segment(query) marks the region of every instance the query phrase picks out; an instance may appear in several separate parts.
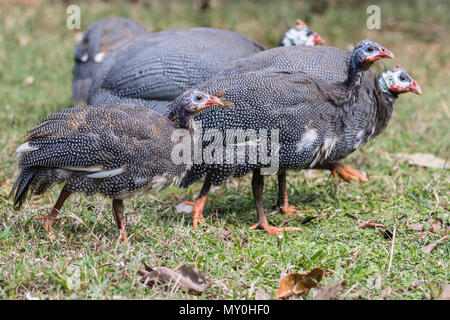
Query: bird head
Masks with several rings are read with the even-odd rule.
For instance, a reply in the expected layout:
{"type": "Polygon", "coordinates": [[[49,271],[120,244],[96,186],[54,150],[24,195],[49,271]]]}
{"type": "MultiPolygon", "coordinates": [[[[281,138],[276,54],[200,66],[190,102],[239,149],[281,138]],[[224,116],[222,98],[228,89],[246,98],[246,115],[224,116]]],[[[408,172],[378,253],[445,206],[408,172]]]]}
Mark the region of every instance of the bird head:
{"type": "Polygon", "coordinates": [[[192,90],[194,91],[189,91],[183,95],[181,103],[182,109],[188,114],[195,115],[199,113],[200,111],[212,106],[225,107],[225,104],[218,97],[210,95],[204,92],[197,90],[192,90]]]}
{"type": "Polygon", "coordinates": [[[192,89],[187,91],[178,97],[172,102],[170,107],[172,110],[169,115],[169,117],[171,120],[176,122],[178,127],[183,128],[188,128],[192,129],[192,123],[194,116],[204,109],[214,106],[229,108],[222,100],[217,97],[201,91],[196,89],[192,89]]]}
{"type": "Polygon", "coordinates": [[[420,86],[417,81],[411,78],[404,68],[402,68],[399,64],[395,69],[384,72],[382,74],[379,81],[382,88],[391,92],[399,94],[400,93],[412,92],[420,95],[422,94],[422,90],[420,86]]]}
{"type": "Polygon", "coordinates": [[[368,39],[367,39],[358,43],[355,47],[353,51],[352,57],[352,61],[355,65],[365,70],[366,70],[376,61],[383,58],[395,58],[392,52],[378,43],[368,39]]]}
{"type": "Polygon", "coordinates": [[[298,19],[296,25],[285,33],[284,37],[282,41],[282,46],[307,46],[322,45],[324,44],[323,40],[320,35],[316,32],[314,32],[310,29],[308,27],[303,21],[298,19]]]}

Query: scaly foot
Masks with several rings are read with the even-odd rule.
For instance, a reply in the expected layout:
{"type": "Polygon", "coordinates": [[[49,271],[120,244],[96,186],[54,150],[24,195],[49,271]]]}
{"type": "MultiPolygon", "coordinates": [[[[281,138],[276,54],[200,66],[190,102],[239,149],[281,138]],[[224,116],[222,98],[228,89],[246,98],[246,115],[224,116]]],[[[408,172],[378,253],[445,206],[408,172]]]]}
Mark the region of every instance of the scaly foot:
{"type": "Polygon", "coordinates": [[[202,213],[203,213],[204,206],[206,202],[206,196],[203,197],[198,199],[194,202],[186,201],[183,202],[186,204],[193,206],[193,210],[192,214],[193,220],[193,228],[196,229],[199,224],[202,225],[208,226],[202,213]]]}
{"type": "Polygon", "coordinates": [[[337,175],[338,175],[343,179],[348,182],[354,181],[367,182],[369,180],[357,171],[341,163],[337,163],[335,167],[332,171],[333,176],[335,181],[337,181],[337,175]]]}
{"type": "Polygon", "coordinates": [[[56,237],[53,231],[52,226],[55,220],[54,216],[53,218],[49,213],[49,215],[43,216],[37,216],[33,218],[36,220],[44,220],[44,228],[47,232],[47,233],[46,237],[51,241],[57,240],[56,239],[56,237]]]}
{"type": "Polygon", "coordinates": [[[266,218],[264,218],[264,222],[259,222],[251,227],[252,230],[259,228],[265,231],[270,234],[278,234],[284,231],[295,231],[300,230],[300,228],[294,227],[276,227],[269,225],[266,218]]]}

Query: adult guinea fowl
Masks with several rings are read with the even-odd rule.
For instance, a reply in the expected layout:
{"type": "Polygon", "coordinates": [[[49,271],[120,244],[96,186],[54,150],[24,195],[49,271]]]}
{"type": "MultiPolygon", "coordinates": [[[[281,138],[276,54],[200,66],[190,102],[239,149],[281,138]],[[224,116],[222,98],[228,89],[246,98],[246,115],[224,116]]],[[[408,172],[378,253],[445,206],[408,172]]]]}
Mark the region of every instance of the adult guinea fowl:
{"type": "Polygon", "coordinates": [[[113,51],[149,33],[137,23],[130,19],[119,17],[111,17],[97,21],[90,26],[77,46],[74,55],[75,65],[72,71],[73,75],[72,86],[72,97],[75,103],[79,103],[87,100],[89,88],[95,75],[105,58],[113,51]]]}
{"type": "Polygon", "coordinates": [[[66,182],[55,205],[48,215],[35,218],[43,219],[50,239],[54,239],[52,225],[64,202],[71,193],[78,191],[88,194],[100,193],[112,199],[112,209],[122,241],[127,239],[123,214],[123,199],[136,195],[159,190],[171,184],[178,184],[187,169],[188,163],[175,164],[171,156],[171,150],[175,144],[170,139],[176,128],[188,129],[187,135],[193,133],[192,123],[194,115],[202,110],[211,106],[225,106],[218,98],[198,91],[194,91],[183,96],[179,107],[172,109],[168,117],[142,107],[126,105],[77,106],[48,116],[34,129],[28,131],[26,142],[20,145],[17,150],[21,172],[12,188],[10,196],[14,195],[14,205],[20,208],[29,190],[34,194],[41,194],[54,184],[66,182]]]}
{"type": "Polygon", "coordinates": [[[131,43],[115,51],[98,72],[90,88],[88,100],[88,104],[123,103],[129,103],[146,107],[168,115],[167,104],[189,88],[208,79],[228,65],[240,58],[262,51],[264,47],[252,40],[231,31],[208,28],[195,28],[187,30],[169,30],[150,34],[131,43]]]}
{"type": "MultiPolygon", "coordinates": [[[[383,73],[378,77],[369,71],[364,77],[358,102],[342,106],[337,106],[327,99],[310,98],[302,84],[314,85],[314,81],[308,82],[304,77],[300,80],[298,75],[273,72],[251,72],[223,78],[216,78],[197,87],[207,92],[220,92],[224,103],[233,104],[233,110],[227,111],[216,110],[202,114],[202,128],[204,133],[213,130],[220,133],[224,142],[230,141],[232,147],[235,141],[233,135],[240,130],[255,129],[261,131],[278,130],[279,143],[272,144],[270,134],[266,137],[263,132],[257,137],[260,141],[265,139],[268,152],[273,159],[278,159],[280,171],[315,168],[339,161],[379,134],[385,129],[392,114],[395,101],[400,93],[411,92],[421,94],[421,89],[418,83],[410,77],[404,69],[399,67],[383,73]],[[292,96],[286,99],[285,92],[291,92],[292,96]],[[296,102],[294,97],[300,97],[296,102]]],[[[264,179],[261,170],[265,165],[259,161],[255,162],[248,161],[244,163],[228,162],[227,145],[224,153],[218,146],[208,151],[218,153],[218,162],[206,162],[194,164],[183,179],[180,185],[185,187],[196,181],[206,174],[206,178],[198,201],[203,209],[210,184],[218,184],[230,177],[243,176],[253,169],[252,187],[258,215],[258,223],[252,226],[253,229],[258,227],[273,235],[285,230],[298,230],[291,227],[273,227],[268,224],[264,211],[262,197],[264,179]]],[[[200,212],[196,212],[194,222],[202,223],[203,217],[200,212]]],[[[205,139],[203,148],[205,151],[209,140],[205,139]]]]}
{"type": "MultiPolygon", "coordinates": [[[[243,124],[242,129],[278,129],[288,135],[296,136],[296,132],[303,130],[298,124],[279,122],[285,120],[273,119],[265,116],[267,112],[275,114],[271,109],[284,111],[278,116],[282,119],[299,108],[297,119],[301,118],[303,112],[310,112],[303,116],[315,122],[314,117],[336,119],[336,114],[348,109],[354,112],[356,99],[359,95],[362,80],[366,71],[376,60],[394,56],[391,52],[377,43],[369,40],[363,40],[355,47],[352,53],[331,47],[301,47],[275,48],[240,60],[209,81],[199,86],[210,91],[212,84],[216,84],[215,95],[224,96],[233,102],[238,101],[241,106],[251,105],[256,111],[259,105],[262,112],[255,117],[261,118],[261,124],[252,120],[249,125],[242,122],[249,117],[245,114],[242,121],[236,120],[236,125],[243,124]],[[239,85],[245,86],[239,93],[235,87],[236,79],[242,78],[239,85]],[[228,98],[229,87],[234,90],[232,98],[228,98]],[[315,105],[321,105],[320,113],[314,110],[315,105]],[[272,127],[277,124],[284,128],[272,127]],[[257,59],[260,54],[264,59],[257,59]],[[251,65],[245,64],[249,60],[251,65]],[[273,121],[272,125],[266,124],[273,121]],[[325,106],[329,108],[327,113],[325,106]]],[[[186,178],[186,186],[206,174],[203,187],[193,209],[194,227],[203,221],[203,210],[208,192],[215,179],[216,172],[208,165],[194,165],[190,178],[186,178]]],[[[278,203],[285,212],[292,214],[297,211],[288,204],[286,181],[286,168],[280,165],[279,174],[279,196],[278,203]]],[[[317,161],[310,167],[333,170],[343,167],[339,160],[317,161]]],[[[208,123],[207,113],[197,117],[196,120],[207,122],[207,130],[216,125],[208,123]]],[[[308,140],[315,141],[317,133],[311,130],[310,136],[306,135],[304,144],[308,145],[308,140]]],[[[333,140],[325,140],[325,148],[332,148],[337,142],[333,140]]],[[[221,126],[225,125],[236,128],[228,118],[221,126]]],[[[230,165],[231,170],[241,170],[240,166],[230,165]]],[[[244,166],[243,175],[252,166],[244,166]]],[[[217,171],[221,173],[222,167],[218,166],[217,171]]],[[[240,113],[237,108],[233,112],[240,113]]]]}
{"type": "MultiPolygon", "coordinates": [[[[103,65],[89,92],[88,104],[117,103],[130,103],[143,106],[167,114],[166,105],[187,89],[210,78],[227,66],[238,59],[264,50],[262,45],[237,33],[225,30],[206,28],[197,28],[188,30],[169,30],[149,35],[123,48],[114,54],[111,60],[103,65]]],[[[312,32],[303,22],[287,32],[284,39],[291,39],[290,43],[297,45],[314,45],[324,43],[318,33],[312,32]]],[[[288,46],[288,40],[284,41],[288,46]]]]}

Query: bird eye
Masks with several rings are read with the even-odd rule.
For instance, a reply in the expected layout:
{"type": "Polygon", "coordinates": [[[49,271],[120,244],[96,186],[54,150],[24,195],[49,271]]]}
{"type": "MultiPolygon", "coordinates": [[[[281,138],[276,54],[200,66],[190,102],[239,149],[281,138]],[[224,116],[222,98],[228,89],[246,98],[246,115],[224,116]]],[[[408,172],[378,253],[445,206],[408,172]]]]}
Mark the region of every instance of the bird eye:
{"type": "Polygon", "coordinates": [[[308,37],[313,35],[313,32],[310,30],[308,30],[306,34],[308,37]]]}
{"type": "Polygon", "coordinates": [[[400,78],[401,81],[405,81],[406,80],[406,76],[403,74],[401,74],[399,78],[400,78]]]}
{"type": "Polygon", "coordinates": [[[367,49],[368,52],[373,52],[374,50],[375,49],[371,46],[370,45],[367,49]]]}
{"type": "Polygon", "coordinates": [[[199,94],[194,97],[195,101],[199,102],[203,100],[203,96],[199,94]]]}

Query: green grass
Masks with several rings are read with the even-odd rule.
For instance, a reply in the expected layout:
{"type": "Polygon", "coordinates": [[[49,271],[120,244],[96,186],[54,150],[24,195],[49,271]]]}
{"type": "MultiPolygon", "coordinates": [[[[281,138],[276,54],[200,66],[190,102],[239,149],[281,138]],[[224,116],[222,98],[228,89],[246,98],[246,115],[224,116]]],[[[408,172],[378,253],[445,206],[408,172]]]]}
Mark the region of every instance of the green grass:
{"type": "MultiPolygon", "coordinates": [[[[327,171],[312,176],[303,171],[288,173],[290,202],[300,208],[315,209],[318,217],[306,224],[280,215],[267,215],[271,224],[298,226],[302,231],[286,233],[279,237],[248,229],[257,219],[248,177],[230,181],[216,189],[208,199],[205,214],[210,227],[193,231],[191,216],[174,212],[174,206],[183,200],[193,200],[202,186],[199,182],[186,190],[174,188],[126,202],[129,244],[118,243],[109,200],[98,197],[73,196],[66,204],[55,226],[57,241],[51,243],[46,239],[42,224],[31,217],[48,211],[55,201],[58,193],[57,187],[43,197],[34,197],[19,211],[14,211],[7,197],[18,171],[14,152],[24,132],[45,116],[71,104],[71,78],[72,58],[77,32],[65,29],[66,6],[58,3],[33,6],[2,5],[0,12],[0,122],[0,295],[1,299],[24,299],[27,293],[42,299],[184,298],[191,299],[253,299],[259,287],[274,297],[282,273],[303,272],[319,267],[332,271],[323,281],[325,285],[340,277],[348,280],[342,296],[347,299],[428,299],[438,297],[441,288],[449,282],[450,242],[443,243],[428,255],[420,249],[445,235],[445,229],[436,234],[412,230],[407,225],[438,217],[449,223],[449,171],[420,168],[397,162],[393,154],[424,152],[448,159],[450,135],[449,122],[450,22],[448,18],[449,2],[443,1],[399,1],[381,2],[383,29],[371,31],[365,28],[366,4],[353,0],[351,4],[337,3],[321,14],[312,12],[313,2],[228,1],[205,12],[196,11],[190,2],[172,1],[168,3],[142,0],[138,5],[81,2],[83,31],[95,20],[111,15],[131,17],[152,31],[203,26],[231,29],[253,38],[269,47],[276,46],[283,32],[298,17],[308,19],[312,28],[320,33],[328,44],[344,48],[368,36],[395,52],[396,60],[387,62],[390,68],[399,63],[422,85],[424,96],[404,95],[398,100],[393,118],[384,133],[346,159],[345,163],[367,173],[370,184],[340,183],[336,188],[327,171]],[[141,260],[152,266],[176,267],[181,262],[196,265],[208,277],[208,289],[203,295],[167,291],[160,287],[149,289],[138,282],[137,270],[142,267],[141,260]],[[373,219],[396,231],[395,242],[391,253],[392,242],[375,229],[359,229],[352,215],[364,220],[373,219]],[[231,231],[232,239],[224,239],[219,232],[224,229],[231,231]],[[418,280],[427,280],[416,287],[410,284],[418,280]],[[392,290],[389,296],[382,295],[388,286],[392,290]],[[33,83],[27,84],[26,77],[33,77],[33,83]]],[[[276,200],[276,185],[274,177],[266,180],[265,207],[269,213],[276,200]]]]}

